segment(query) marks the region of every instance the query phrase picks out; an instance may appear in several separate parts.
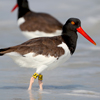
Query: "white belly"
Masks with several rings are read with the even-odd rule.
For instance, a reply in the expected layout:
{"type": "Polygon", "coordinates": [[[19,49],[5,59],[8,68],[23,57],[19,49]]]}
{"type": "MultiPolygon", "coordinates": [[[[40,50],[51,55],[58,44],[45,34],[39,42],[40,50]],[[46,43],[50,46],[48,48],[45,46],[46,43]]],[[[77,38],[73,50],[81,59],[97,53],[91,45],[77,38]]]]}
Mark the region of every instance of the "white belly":
{"type": "Polygon", "coordinates": [[[65,43],[61,42],[63,43],[57,46],[60,47],[62,47],[65,51],[64,55],[60,56],[58,60],[56,57],[48,55],[49,56],[41,55],[35,55],[35,53],[31,53],[33,52],[23,55],[23,56],[16,52],[7,53],[6,55],[10,56],[12,59],[22,67],[32,68],[36,68],[38,69],[36,70],[41,69],[39,70],[40,72],[46,69],[52,69],[56,67],[63,65],[61,64],[63,63],[69,59],[71,55],[69,50],[65,43]],[[45,66],[45,68],[41,68],[44,66],[45,66]]]}
{"type": "Polygon", "coordinates": [[[56,32],[52,33],[47,33],[38,31],[30,32],[26,31],[22,31],[22,33],[25,37],[29,39],[33,38],[42,37],[49,37],[61,35],[62,31],[63,30],[57,30],[56,32]]]}

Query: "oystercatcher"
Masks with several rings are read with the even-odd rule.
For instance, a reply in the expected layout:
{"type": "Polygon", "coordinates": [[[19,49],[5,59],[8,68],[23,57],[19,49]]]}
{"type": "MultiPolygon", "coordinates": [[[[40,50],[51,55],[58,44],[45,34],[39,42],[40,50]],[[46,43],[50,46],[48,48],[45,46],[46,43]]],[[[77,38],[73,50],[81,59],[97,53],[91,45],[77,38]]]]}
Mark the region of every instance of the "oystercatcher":
{"type": "Polygon", "coordinates": [[[29,9],[28,2],[27,0],[17,0],[17,3],[12,10],[12,13],[18,6],[18,24],[23,34],[24,35],[28,38],[32,39],[30,38],[43,37],[49,37],[54,36],[61,35],[63,25],[56,19],[52,16],[48,14],[44,13],[40,13],[34,12],[29,9]]]}
{"type": "Polygon", "coordinates": [[[81,27],[81,21],[79,19],[75,18],[71,18],[67,20],[67,21],[63,27],[62,31],[62,35],[51,37],[43,37],[31,39],[19,45],[6,48],[0,49],[0,56],[7,55],[11,57],[20,65],[24,67],[32,68],[36,68],[36,73],[34,73],[30,80],[30,84],[28,89],[31,90],[34,80],[38,77],[39,81],[38,80],[40,88],[42,90],[42,76],[41,72],[44,71],[44,70],[52,67],[53,68],[59,66],[63,63],[68,60],[70,56],[74,53],[76,47],[78,35],[77,34],[77,30],[80,33],[87,39],[92,43],[95,45],[97,44],[86,34],[86,33],[81,27]]]}

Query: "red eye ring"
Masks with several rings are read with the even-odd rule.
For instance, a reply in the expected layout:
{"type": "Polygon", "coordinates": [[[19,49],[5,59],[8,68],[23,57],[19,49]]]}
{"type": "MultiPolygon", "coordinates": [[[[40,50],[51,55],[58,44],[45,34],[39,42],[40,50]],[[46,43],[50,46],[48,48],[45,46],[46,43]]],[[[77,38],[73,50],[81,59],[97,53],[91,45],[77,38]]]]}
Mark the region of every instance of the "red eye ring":
{"type": "Polygon", "coordinates": [[[73,25],[75,25],[75,22],[73,21],[70,23],[73,25]]]}

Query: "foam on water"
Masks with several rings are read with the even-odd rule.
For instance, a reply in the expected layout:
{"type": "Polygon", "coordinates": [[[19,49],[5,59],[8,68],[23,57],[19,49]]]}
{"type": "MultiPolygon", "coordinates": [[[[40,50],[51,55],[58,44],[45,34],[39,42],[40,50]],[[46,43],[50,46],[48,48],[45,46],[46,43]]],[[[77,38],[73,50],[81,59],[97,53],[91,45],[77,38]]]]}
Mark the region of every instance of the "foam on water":
{"type": "Polygon", "coordinates": [[[94,91],[84,90],[73,90],[70,92],[62,94],[65,95],[76,96],[80,96],[92,98],[100,98],[100,93],[94,91]]]}
{"type": "MultiPolygon", "coordinates": [[[[56,95],[60,95],[65,96],[63,95],[69,96],[67,95],[71,96],[75,96],[80,97],[81,96],[82,97],[95,98],[100,98],[100,93],[98,92],[86,90],[77,90],[67,91],[66,93],[62,91],[57,92],[56,93],[54,89],[54,91],[52,90],[45,90],[47,91],[44,90],[42,91],[37,91],[37,93],[49,95],[53,95],[51,94],[56,95]],[[61,92],[61,93],[60,94],[60,92],[61,92]]],[[[31,91],[29,91],[29,94],[32,95],[31,91]]]]}

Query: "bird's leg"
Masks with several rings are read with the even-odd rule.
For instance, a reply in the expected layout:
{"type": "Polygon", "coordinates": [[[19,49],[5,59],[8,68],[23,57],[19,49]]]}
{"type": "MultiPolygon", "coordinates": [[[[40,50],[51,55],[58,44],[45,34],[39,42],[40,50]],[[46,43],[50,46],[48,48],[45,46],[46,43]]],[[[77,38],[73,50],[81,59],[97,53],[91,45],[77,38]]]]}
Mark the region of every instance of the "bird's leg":
{"type": "Polygon", "coordinates": [[[39,74],[38,78],[38,82],[39,84],[40,90],[43,90],[43,85],[42,87],[43,83],[42,81],[43,79],[43,75],[39,74]]]}
{"type": "Polygon", "coordinates": [[[41,91],[43,89],[42,84],[43,86],[42,79],[43,77],[40,73],[44,70],[48,68],[48,66],[44,65],[40,66],[42,67],[37,68],[36,72],[39,73],[39,80],[38,81],[40,89],[41,91]]]}
{"type": "Polygon", "coordinates": [[[34,73],[32,77],[30,78],[30,82],[28,90],[31,90],[32,86],[32,84],[33,84],[35,79],[39,76],[37,73],[34,73]]]}

